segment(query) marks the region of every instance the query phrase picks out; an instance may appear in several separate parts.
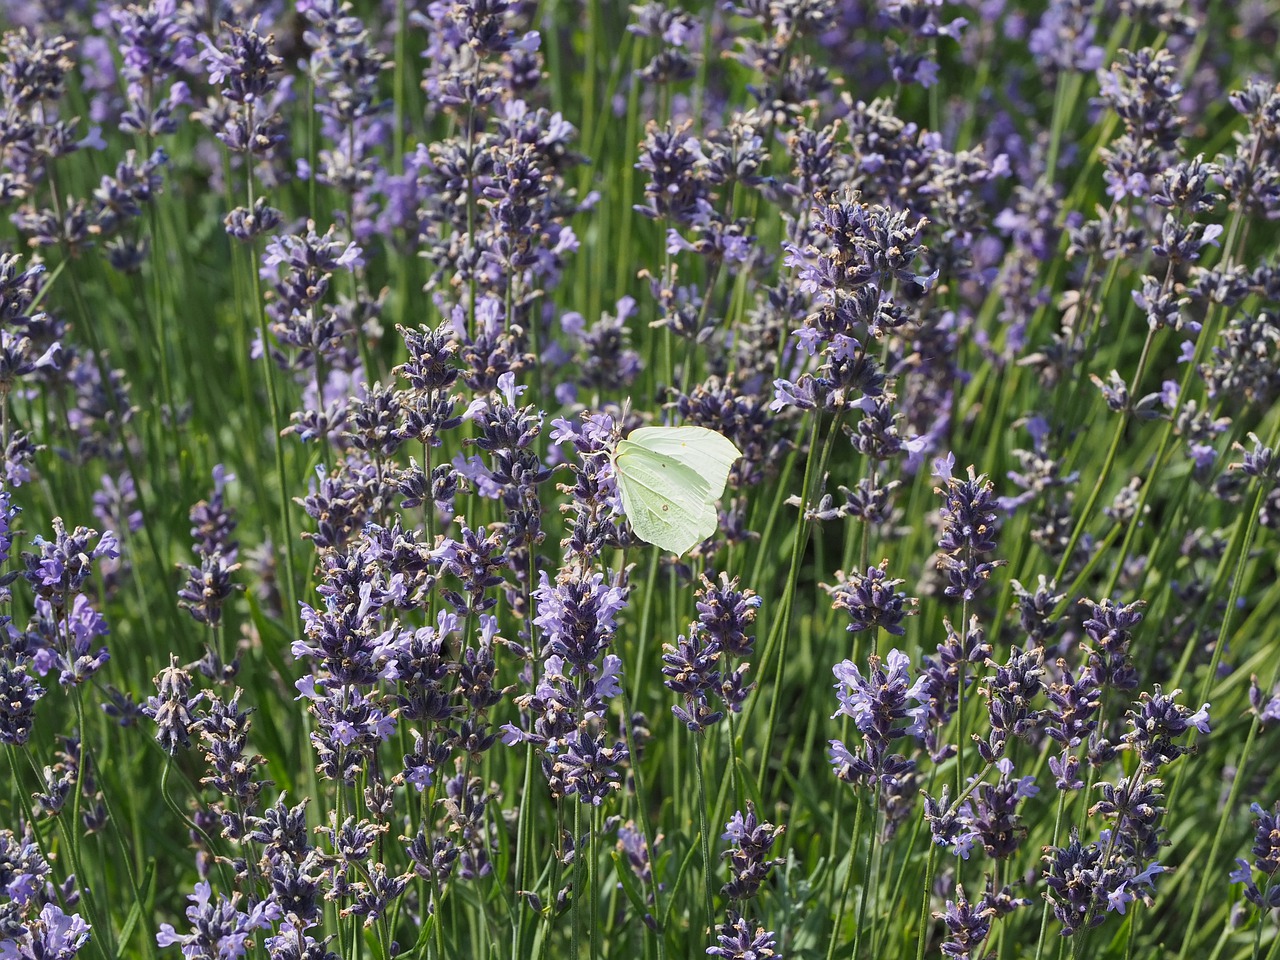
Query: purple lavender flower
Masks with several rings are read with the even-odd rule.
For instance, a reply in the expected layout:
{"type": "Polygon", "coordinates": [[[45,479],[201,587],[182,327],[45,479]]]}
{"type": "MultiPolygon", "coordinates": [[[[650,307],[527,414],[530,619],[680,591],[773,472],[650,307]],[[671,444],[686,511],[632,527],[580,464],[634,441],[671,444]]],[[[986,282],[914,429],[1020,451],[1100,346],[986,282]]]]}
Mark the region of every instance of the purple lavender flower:
{"type": "Polygon", "coordinates": [[[997,859],[1007,859],[1017,851],[1026,832],[1017,812],[1020,802],[1039,793],[1032,776],[1015,777],[1013,763],[1006,758],[995,762],[1000,775],[996,784],[980,783],[969,799],[964,801],[959,808],[958,817],[966,835],[973,837],[985,850],[988,856],[997,859]]]}
{"type": "MultiPolygon", "coordinates": [[[[886,669],[877,655],[868,657],[868,672],[866,676],[848,659],[833,667],[840,706],[834,716],[846,715],[853,718],[863,741],[863,753],[855,753],[838,739],[829,740],[829,756],[837,779],[854,785],[865,784],[874,789],[878,803],[890,813],[901,817],[908,812],[910,805],[894,801],[915,791],[915,761],[888,751],[894,741],[907,736],[923,738],[927,710],[924,675],[911,682],[909,658],[896,649],[888,654],[886,669]],[[908,700],[915,700],[918,706],[908,707],[908,700]]],[[[898,821],[891,815],[886,826],[891,830],[898,821]]]]}
{"type": "Polygon", "coordinates": [[[216,900],[209,882],[199,882],[188,899],[192,902],[185,913],[193,928],[189,934],[179,934],[171,924],[162,923],[155,942],[161,947],[179,945],[188,960],[239,960],[247,954],[255,931],[267,929],[282,916],[281,908],[273,900],[252,904],[246,912],[239,909],[240,894],[235,892],[230,899],[220,893],[216,900]]]}
{"type": "Polygon", "coordinates": [[[21,747],[29,738],[34,722],[35,705],[45,692],[23,667],[13,664],[6,658],[0,656],[0,742],[21,747]]]}
{"type": "Polygon", "coordinates": [[[1182,691],[1176,690],[1166,696],[1157,683],[1154,694],[1142,693],[1139,702],[1128,713],[1129,729],[1122,738],[1123,742],[1137,752],[1141,766],[1146,770],[1153,771],[1190,752],[1192,748],[1173,741],[1193,729],[1203,734],[1210,733],[1209,716],[1210,705],[1206,703],[1193,713],[1189,708],[1176,702],[1175,697],[1182,691]]]}
{"type": "Polygon", "coordinates": [[[66,914],[55,903],[45,903],[37,916],[27,921],[22,936],[0,940],[0,960],[71,960],[91,940],[90,927],[78,914],[66,914]]]}
{"type": "MultiPolygon", "coordinates": [[[[7,571],[15,535],[14,523],[22,509],[13,503],[10,491],[0,488],[0,571],[7,571]]],[[[0,604],[8,604],[12,598],[11,584],[19,575],[16,571],[0,572],[0,604]]],[[[10,621],[4,617],[0,622],[0,629],[10,621]]]]}
{"type": "Polygon", "coordinates": [[[947,641],[936,646],[936,657],[922,656],[921,689],[927,709],[924,741],[934,762],[940,762],[957,752],[954,744],[942,742],[942,733],[957,707],[962,686],[967,689],[970,682],[970,664],[986,662],[992,649],[978,620],[974,615],[963,638],[947,619],[942,620],[947,634],[947,641]]]}
{"type": "Polygon", "coordinates": [[[1275,875],[1280,868],[1280,804],[1272,811],[1267,811],[1259,803],[1253,803],[1249,808],[1255,814],[1254,829],[1254,840],[1251,850],[1253,861],[1237,858],[1238,869],[1230,875],[1231,882],[1243,883],[1246,899],[1263,910],[1273,910],[1280,902],[1280,886],[1274,883],[1275,875]],[[1259,888],[1253,877],[1253,871],[1259,871],[1264,877],[1263,889],[1259,888]]]}
{"type": "Polygon", "coordinates": [[[684,705],[672,707],[674,713],[691,731],[700,732],[722,719],[724,714],[710,705],[712,691],[727,709],[738,712],[752,687],[744,681],[749,664],[734,662],[750,656],[754,644],[749,632],[761,600],[752,590],[738,590],[738,581],[721,572],[718,584],[703,575],[702,586],[697,592],[698,620],[690,626],[688,639],[680,636],[675,645],[665,644],[663,656],[665,685],[683,697],[684,705]]]}
{"type": "Polygon", "coordinates": [[[33,662],[42,675],[52,670],[58,670],[60,685],[73,686],[85,683],[106,664],[110,657],[106,647],[92,648],[94,640],[108,634],[109,629],[105,618],[95,610],[85,594],[77,594],[72,602],[69,610],[58,610],[42,597],[35,600],[35,611],[28,633],[39,644],[33,655],[33,662]]]}
{"type": "Polygon", "coordinates": [[[757,895],[772,868],[785,862],[783,858],[767,859],[768,855],[785,828],[761,821],[757,818],[754,806],[749,801],[746,813],[737,810],[727,823],[721,839],[730,841],[730,847],[721,857],[729,863],[731,878],[721,891],[721,895],[731,900],[745,900],[757,895]]]}
{"type": "Polygon", "coordinates": [[[188,11],[179,8],[175,0],[152,0],[147,5],[132,4],[109,8],[105,16],[122,57],[122,75],[127,83],[128,104],[120,118],[120,130],[152,137],[176,132],[177,127],[176,111],[190,102],[190,91],[185,81],[172,79],[195,55],[195,45],[188,11]],[[171,80],[168,92],[162,86],[171,80]]]}
{"type": "Polygon", "coordinates": [[[983,560],[997,548],[994,534],[998,519],[992,483],[984,476],[975,476],[973,466],[969,467],[967,480],[953,476],[954,455],[934,460],[934,474],[945,486],[934,491],[943,495],[944,503],[939,512],[942,520],[942,531],[939,541],[938,567],[946,574],[949,582],[944,591],[947,596],[972,601],[993,570],[1005,562],[983,560]]]}
{"type": "Polygon", "coordinates": [[[1077,747],[1089,740],[1098,726],[1097,714],[1101,701],[1101,690],[1092,673],[1086,669],[1077,676],[1064,661],[1060,659],[1057,664],[1061,678],[1047,685],[1046,695],[1049,705],[1042,713],[1045,733],[1062,746],[1060,755],[1049,759],[1048,763],[1058,789],[1081,789],[1084,785],[1078,776],[1079,760],[1075,753],[1077,747]]]}
{"type": "Polygon", "coordinates": [[[24,552],[22,556],[26,567],[23,574],[39,598],[47,600],[56,612],[64,612],[72,598],[81,591],[92,572],[93,561],[102,558],[116,559],[119,555],[116,537],[110,530],[100,535],[96,531],[85,527],[77,527],[68,533],[61,518],[53,518],[54,540],[50,542],[39,536],[33,538],[32,545],[38,549],[38,553],[24,552]]]}
{"type": "Polygon", "coordinates": [[[181,566],[187,576],[186,584],[177,592],[179,607],[188,611],[194,620],[214,628],[220,625],[223,606],[236,590],[242,590],[244,585],[233,582],[233,576],[240,568],[240,563],[230,563],[219,551],[201,558],[200,566],[188,565],[181,566]]]}
{"type": "Polygon", "coordinates": [[[1257,675],[1252,675],[1249,694],[1250,711],[1258,716],[1260,726],[1264,728],[1269,724],[1274,723],[1280,719],[1280,684],[1276,685],[1268,697],[1264,692],[1258,681],[1257,675]]]}
{"type": "Polygon", "coordinates": [[[707,955],[720,957],[724,960],[781,960],[781,956],[776,949],[777,942],[774,934],[761,926],[753,927],[744,917],[731,912],[726,923],[717,925],[716,932],[718,945],[706,948],[707,955]]]}
{"type": "Polygon", "coordinates": [[[840,707],[833,717],[843,715],[853,718],[858,729],[865,737],[883,743],[908,735],[918,737],[923,733],[924,706],[906,707],[907,700],[914,700],[919,704],[925,703],[923,677],[917,677],[913,683],[910,676],[910,658],[896,649],[889,653],[884,666],[875,654],[868,658],[868,673],[865,678],[857,666],[847,659],[832,668],[837,680],[836,689],[840,707]],[[901,719],[910,721],[905,727],[895,726],[901,719]]]}
{"type": "Polygon", "coordinates": [[[196,554],[202,557],[220,553],[230,562],[235,562],[239,544],[232,539],[237,522],[234,508],[226,505],[226,486],[237,478],[219,463],[212,470],[214,489],[208,499],[199,501],[190,510],[188,515],[192,526],[190,530],[196,554]]]}
{"type": "Polygon", "coordinates": [[[903,593],[894,591],[894,587],[906,581],[887,577],[888,559],[876,567],[868,567],[865,574],[854,572],[847,576],[841,571],[837,571],[837,585],[825,588],[831,596],[833,608],[844,610],[849,614],[850,623],[847,629],[851,632],[880,628],[893,635],[900,636],[906,633],[901,621],[914,612],[917,601],[903,593]]]}
{"type": "Polygon", "coordinates": [[[650,854],[643,833],[632,820],[617,824],[617,848],[625,857],[638,878],[643,885],[648,886],[652,879],[652,866],[650,854]]]}
{"type": "Polygon", "coordinates": [[[1083,622],[1084,630],[1092,642],[1088,655],[1089,668],[1096,683],[1122,690],[1130,690],[1136,687],[1138,680],[1136,671],[1128,654],[1128,648],[1133,629],[1141,620],[1145,601],[1138,601],[1122,605],[1105,598],[1098,602],[1087,600],[1080,601],[1090,608],[1092,615],[1083,622]]]}
{"type": "Polygon", "coordinates": [[[620,742],[608,743],[601,726],[610,700],[620,693],[621,660],[609,651],[618,614],[625,605],[626,591],[621,583],[607,584],[603,574],[577,574],[567,569],[553,585],[544,572],[534,595],[538,607],[534,622],[542,632],[540,676],[532,693],[517,697],[517,703],[528,718],[526,730],[511,724],[504,726],[504,743],[532,742],[544,749],[543,770],[556,794],[576,793],[581,801],[597,805],[620,784],[616,767],[628,758],[627,748],[620,742]]]}
{"type": "Polygon", "coordinates": [[[957,885],[955,900],[947,900],[943,911],[935,911],[932,916],[942,920],[947,929],[948,939],[942,944],[941,951],[946,956],[968,960],[985,945],[996,909],[986,901],[985,896],[975,903],[969,901],[965,894],[963,886],[957,885]]]}
{"type": "MultiPolygon", "coordinates": [[[[230,840],[239,840],[247,832],[247,819],[255,813],[259,796],[268,782],[261,778],[258,768],[266,764],[265,758],[246,752],[251,724],[251,711],[240,709],[241,691],[237,688],[227,702],[214,697],[207,698],[205,712],[197,717],[190,730],[198,733],[205,750],[205,759],[210,772],[201,782],[212,786],[221,799],[212,806],[222,822],[223,836],[230,840]]],[[[313,739],[322,735],[313,732],[313,739]]]]}
{"type": "Polygon", "coordinates": [[[988,701],[988,713],[991,731],[985,740],[978,740],[979,754],[990,764],[1003,756],[1009,737],[1027,737],[1038,725],[1041,711],[1030,704],[1043,689],[1042,653],[1039,649],[1023,653],[1016,645],[1011,650],[1008,662],[1002,666],[988,661],[996,670],[981,688],[988,701]]]}
{"type": "Polygon", "coordinates": [[[156,738],[168,754],[175,755],[179,747],[186,748],[190,746],[191,738],[196,722],[192,712],[205,696],[201,693],[190,696],[192,681],[190,673],[180,666],[176,655],[170,655],[170,665],[154,678],[158,693],[148,699],[141,711],[157,724],[156,738]]]}

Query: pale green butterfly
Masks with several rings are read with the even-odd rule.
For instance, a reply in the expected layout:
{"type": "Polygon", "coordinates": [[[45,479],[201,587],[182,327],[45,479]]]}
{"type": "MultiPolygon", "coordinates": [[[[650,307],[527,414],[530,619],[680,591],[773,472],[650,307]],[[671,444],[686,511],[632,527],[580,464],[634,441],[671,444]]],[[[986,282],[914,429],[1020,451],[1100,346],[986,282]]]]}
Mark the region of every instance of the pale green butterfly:
{"type": "Polygon", "coordinates": [[[717,531],[718,519],[715,503],[722,496],[731,466],[743,455],[725,436],[703,427],[640,427],[618,443],[611,459],[627,520],[638,538],[681,556],[717,531]]]}

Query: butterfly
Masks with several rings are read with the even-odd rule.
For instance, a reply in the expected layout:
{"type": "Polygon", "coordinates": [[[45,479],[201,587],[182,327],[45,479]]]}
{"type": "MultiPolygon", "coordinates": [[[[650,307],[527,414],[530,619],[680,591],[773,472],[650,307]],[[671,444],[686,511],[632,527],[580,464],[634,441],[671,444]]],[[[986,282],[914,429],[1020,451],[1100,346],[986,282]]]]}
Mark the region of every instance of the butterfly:
{"type": "Polygon", "coordinates": [[[743,455],[734,443],[715,431],[695,426],[638,428],[618,443],[611,459],[626,516],[637,538],[681,556],[716,532],[718,520],[715,504],[724,491],[731,466],[743,455]]]}

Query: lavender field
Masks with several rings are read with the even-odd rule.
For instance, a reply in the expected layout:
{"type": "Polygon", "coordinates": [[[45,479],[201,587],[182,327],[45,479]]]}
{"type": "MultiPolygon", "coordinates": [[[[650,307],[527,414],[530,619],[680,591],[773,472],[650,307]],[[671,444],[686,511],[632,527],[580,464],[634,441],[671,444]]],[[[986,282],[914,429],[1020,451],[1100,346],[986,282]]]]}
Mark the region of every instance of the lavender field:
{"type": "Polygon", "coordinates": [[[442,960],[446,958],[826,960],[1239,960],[1280,954],[1280,0],[693,0],[630,5],[604,0],[0,0],[0,960],[442,960]]]}

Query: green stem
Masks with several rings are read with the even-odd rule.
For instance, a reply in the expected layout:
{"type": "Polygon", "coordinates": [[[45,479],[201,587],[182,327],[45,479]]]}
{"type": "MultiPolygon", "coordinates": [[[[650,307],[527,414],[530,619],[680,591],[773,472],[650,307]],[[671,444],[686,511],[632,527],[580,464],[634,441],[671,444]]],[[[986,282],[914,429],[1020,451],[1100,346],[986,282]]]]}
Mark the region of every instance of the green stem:
{"type": "MultiPolygon", "coordinates": [[[[817,446],[821,413],[814,410],[810,434],[809,454],[806,460],[799,517],[793,542],[790,566],[779,609],[766,640],[760,659],[760,669],[762,677],[770,664],[776,647],[778,652],[773,694],[770,704],[765,736],[762,742],[762,761],[758,776],[757,792],[763,794],[766,775],[768,771],[768,746],[771,742],[776,725],[777,713],[782,696],[793,602],[801,564],[810,529],[807,513],[817,486],[820,482],[836,435],[839,431],[841,414],[837,413],[830,426],[821,453],[815,462],[814,453],[817,446]]],[[[758,699],[760,686],[747,704],[744,720],[745,727],[758,699]]]]}
{"type": "Polygon", "coordinates": [[[871,827],[868,839],[868,845],[863,867],[862,887],[852,949],[850,956],[854,960],[859,957],[862,935],[866,925],[866,916],[872,883],[871,868],[873,854],[879,845],[878,836],[881,815],[879,799],[879,787],[872,801],[875,805],[872,814],[871,827]]]}
{"type": "Polygon", "coordinates": [[[704,870],[704,901],[705,923],[704,934],[714,928],[713,869],[710,850],[710,838],[703,758],[703,736],[700,731],[694,735],[694,757],[697,781],[700,824],[700,839],[704,870]]]}
{"type": "Polygon", "coordinates": [[[846,873],[841,885],[840,893],[833,925],[829,939],[826,960],[834,960],[847,909],[849,895],[851,890],[859,836],[861,836],[865,805],[860,794],[855,792],[856,808],[853,832],[850,839],[846,863],[846,873]]]}
{"type": "MultiPolygon", "coordinates": [[[[1067,791],[1061,789],[1058,793],[1058,799],[1052,838],[1051,847],[1057,848],[1061,835],[1061,829],[1064,818],[1067,791]]],[[[1034,960],[1041,960],[1043,953],[1051,905],[1049,901],[1045,899],[1042,912],[1039,935],[1037,940],[1034,960]]]]}
{"type": "MultiPolygon", "coordinates": [[[[286,569],[279,578],[283,588],[284,600],[287,605],[286,620],[296,631],[299,627],[299,613],[296,600],[295,563],[288,480],[286,476],[282,432],[283,426],[280,400],[276,380],[276,371],[270,348],[271,341],[264,308],[261,279],[257,266],[256,245],[250,244],[248,248],[250,256],[250,269],[254,306],[262,347],[262,360],[272,421],[276,471],[279,485],[279,505],[284,538],[283,545],[286,569]]],[[[254,200],[253,176],[250,168],[247,184],[249,209],[253,210],[254,200]]]]}
{"type": "MultiPolygon", "coordinates": [[[[1255,710],[1246,740],[1235,766],[1236,773],[1232,780],[1227,801],[1222,807],[1207,860],[1208,867],[1202,870],[1199,883],[1178,956],[1178,960],[1185,960],[1192,943],[1199,932],[1198,922],[1209,886],[1215,875],[1214,867],[1241,788],[1245,780],[1244,770],[1258,732],[1260,713],[1255,710]]],[[[1216,664],[1229,630],[1230,615],[1239,596],[1245,568],[1249,559],[1249,548],[1257,523],[1257,515],[1262,492],[1259,488],[1254,497],[1249,515],[1249,529],[1242,547],[1228,605],[1223,615],[1223,622],[1215,645],[1214,660],[1216,664]]],[[[1264,689],[1274,689],[1280,670],[1280,658],[1277,658],[1269,683],[1264,689]]],[[[1203,689],[1208,690],[1213,680],[1215,667],[1207,675],[1203,689]]]]}

